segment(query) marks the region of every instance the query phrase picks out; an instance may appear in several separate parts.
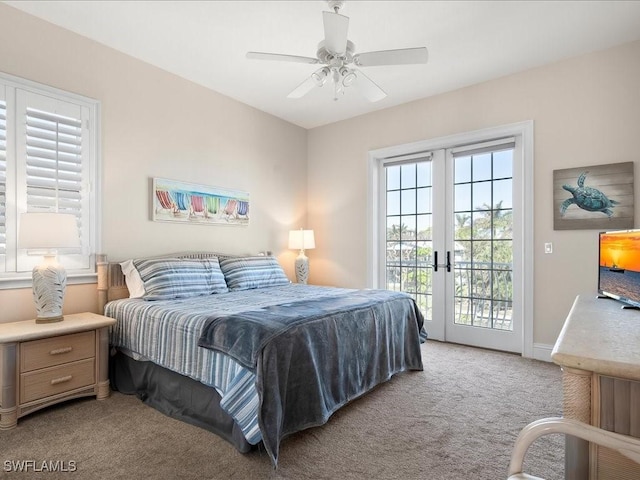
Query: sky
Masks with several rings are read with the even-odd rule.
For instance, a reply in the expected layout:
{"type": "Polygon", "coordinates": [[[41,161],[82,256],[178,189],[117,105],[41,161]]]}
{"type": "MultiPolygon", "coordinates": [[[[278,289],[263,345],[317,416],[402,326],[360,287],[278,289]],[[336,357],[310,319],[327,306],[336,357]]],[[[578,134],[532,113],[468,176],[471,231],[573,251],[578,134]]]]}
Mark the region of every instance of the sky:
{"type": "Polygon", "coordinates": [[[606,234],[601,234],[600,253],[600,266],[610,267],[614,264],[621,268],[636,271],[640,271],[640,231],[633,231],[631,232],[622,232],[606,234]]]}

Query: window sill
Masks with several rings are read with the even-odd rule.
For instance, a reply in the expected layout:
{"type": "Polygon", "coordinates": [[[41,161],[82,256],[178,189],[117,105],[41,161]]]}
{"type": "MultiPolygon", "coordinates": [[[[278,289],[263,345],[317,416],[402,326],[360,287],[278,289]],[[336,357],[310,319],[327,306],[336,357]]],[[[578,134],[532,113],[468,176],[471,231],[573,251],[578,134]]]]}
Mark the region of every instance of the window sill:
{"type": "MultiPolygon", "coordinates": [[[[0,290],[26,288],[32,288],[32,278],[30,273],[25,273],[23,274],[17,274],[10,276],[0,277],[0,290]]],[[[97,272],[87,272],[85,273],[68,274],[67,279],[67,285],[86,284],[97,283],[97,272]]]]}

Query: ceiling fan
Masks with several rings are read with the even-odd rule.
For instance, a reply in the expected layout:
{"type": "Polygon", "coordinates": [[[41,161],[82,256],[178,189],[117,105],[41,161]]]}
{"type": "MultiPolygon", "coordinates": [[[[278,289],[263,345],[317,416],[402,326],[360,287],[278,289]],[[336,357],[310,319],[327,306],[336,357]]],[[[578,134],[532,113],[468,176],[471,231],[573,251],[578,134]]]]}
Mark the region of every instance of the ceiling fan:
{"type": "Polygon", "coordinates": [[[354,53],[356,47],[347,37],[349,18],[338,13],[345,1],[328,0],[329,6],[334,12],[323,11],[323,21],[325,38],[319,43],[316,58],[292,55],[258,52],[247,52],[246,57],[250,59],[283,61],[323,65],[289,94],[287,98],[300,98],[307,94],[315,87],[322,87],[328,80],[333,82],[334,90],[334,100],[338,100],[338,94],[344,94],[345,87],[356,86],[369,101],[375,102],[384,98],[388,95],[374,82],[362,72],[351,66],[361,67],[427,63],[429,53],[425,47],[410,48],[359,53],[354,53]]]}

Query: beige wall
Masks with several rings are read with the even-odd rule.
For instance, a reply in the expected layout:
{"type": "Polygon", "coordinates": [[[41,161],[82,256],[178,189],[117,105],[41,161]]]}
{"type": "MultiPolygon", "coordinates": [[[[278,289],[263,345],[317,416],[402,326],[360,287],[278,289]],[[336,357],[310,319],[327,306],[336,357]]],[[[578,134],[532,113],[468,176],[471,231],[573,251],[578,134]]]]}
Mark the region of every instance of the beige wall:
{"type": "MultiPolygon", "coordinates": [[[[186,250],[210,250],[241,253],[273,250],[292,279],[295,253],[286,250],[289,229],[304,226],[306,195],[306,131],[267,114],[7,6],[0,3],[0,71],[100,100],[102,109],[102,251],[114,259],[186,250]],[[251,221],[249,227],[236,227],[170,224],[150,222],[150,180],[153,176],[249,191],[251,196],[251,221]]],[[[0,290],[0,322],[32,318],[35,314],[30,289],[0,290]]],[[[95,285],[70,285],[65,300],[65,313],[90,310],[96,303],[95,285]]]]}
{"type": "MultiPolygon", "coordinates": [[[[606,51],[568,60],[515,75],[311,130],[308,136],[308,225],[315,230],[317,248],[310,253],[312,282],[353,287],[366,286],[367,264],[367,153],[371,150],[529,120],[534,120],[535,259],[534,302],[534,343],[553,345],[576,294],[595,291],[597,279],[597,230],[553,231],[552,172],[556,169],[610,163],[635,161],[637,171],[639,159],[637,141],[640,129],[640,41],[606,51]],[[543,254],[543,242],[553,242],[554,254],[543,254]]],[[[635,194],[639,199],[640,179],[636,179],[635,194]]]]}

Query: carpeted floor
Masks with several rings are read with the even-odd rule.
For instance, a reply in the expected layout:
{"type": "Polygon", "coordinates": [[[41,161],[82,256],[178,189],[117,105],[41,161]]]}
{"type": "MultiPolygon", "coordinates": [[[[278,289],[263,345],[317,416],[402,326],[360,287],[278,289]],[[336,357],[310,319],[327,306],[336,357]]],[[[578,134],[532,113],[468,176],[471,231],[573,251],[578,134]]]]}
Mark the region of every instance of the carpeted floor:
{"type": "MultiPolygon", "coordinates": [[[[472,478],[480,480],[505,479],[511,451],[516,435],[528,423],[542,417],[561,415],[561,373],[558,366],[509,354],[429,341],[422,346],[425,371],[401,374],[335,413],[326,425],[301,432],[286,439],[281,446],[278,470],[273,469],[265,452],[260,450],[243,455],[214,434],[164,416],[133,397],[115,393],[107,400],[82,399],[52,407],[20,419],[16,429],[0,432],[0,478],[15,479],[253,479],[449,479],[472,478]],[[30,460],[41,468],[43,462],[60,462],[59,466],[76,468],[74,473],[14,472],[12,464],[30,460]]],[[[563,479],[564,438],[554,434],[537,441],[527,454],[526,471],[553,480],[563,479]]]]}

